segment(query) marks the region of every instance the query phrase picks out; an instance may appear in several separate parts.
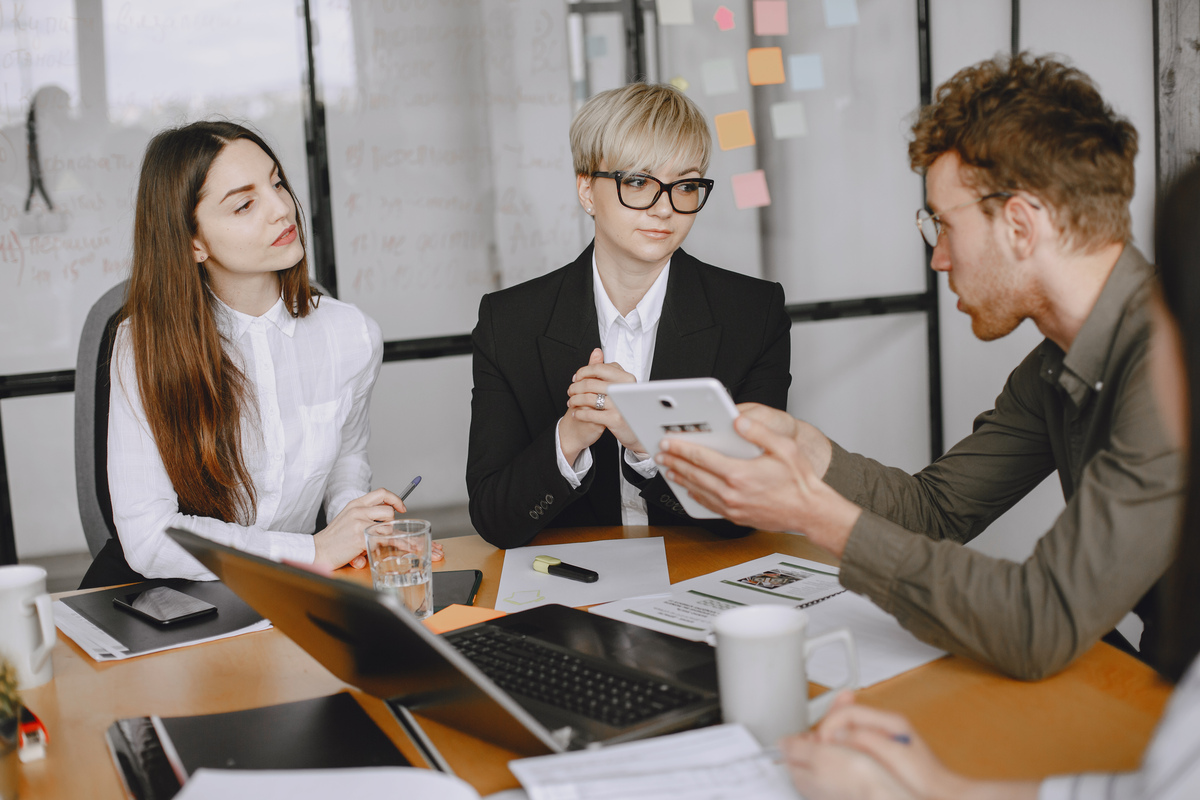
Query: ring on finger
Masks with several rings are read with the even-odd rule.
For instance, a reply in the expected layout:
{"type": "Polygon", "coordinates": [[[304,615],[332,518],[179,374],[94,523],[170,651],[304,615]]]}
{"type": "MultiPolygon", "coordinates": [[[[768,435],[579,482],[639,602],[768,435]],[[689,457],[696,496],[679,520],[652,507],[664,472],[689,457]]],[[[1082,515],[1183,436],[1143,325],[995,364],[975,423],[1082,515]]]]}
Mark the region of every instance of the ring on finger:
{"type": "Polygon", "coordinates": [[[595,405],[595,409],[598,411],[602,411],[605,409],[606,401],[606,395],[603,393],[598,393],[596,398],[595,405]]]}

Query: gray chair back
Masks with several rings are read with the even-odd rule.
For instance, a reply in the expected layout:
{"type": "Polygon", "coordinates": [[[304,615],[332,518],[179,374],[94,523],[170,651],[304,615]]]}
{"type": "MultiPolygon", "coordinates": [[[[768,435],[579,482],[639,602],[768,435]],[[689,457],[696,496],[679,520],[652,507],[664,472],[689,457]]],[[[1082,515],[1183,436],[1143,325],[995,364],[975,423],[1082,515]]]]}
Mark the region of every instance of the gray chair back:
{"type": "Polygon", "coordinates": [[[76,487],[81,521],[90,553],[94,557],[109,538],[116,536],[112,512],[107,473],[107,440],[110,382],[109,364],[117,327],[116,318],[125,301],[128,281],[122,281],[104,294],[90,309],[81,333],[76,365],[74,431],[76,487]]]}

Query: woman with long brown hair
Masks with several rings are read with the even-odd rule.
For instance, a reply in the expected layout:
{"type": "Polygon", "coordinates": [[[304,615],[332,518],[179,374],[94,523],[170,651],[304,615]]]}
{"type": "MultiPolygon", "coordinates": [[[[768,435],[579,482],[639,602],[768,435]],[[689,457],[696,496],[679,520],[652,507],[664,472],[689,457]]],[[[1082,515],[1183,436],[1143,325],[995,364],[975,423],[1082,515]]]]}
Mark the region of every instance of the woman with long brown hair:
{"type": "Polygon", "coordinates": [[[109,483],[117,538],[109,541],[83,580],[86,587],[158,577],[209,579],[215,577],[163,534],[174,525],[255,554],[334,568],[363,562],[365,526],[406,510],[399,497],[385,489],[369,490],[371,473],[367,458],[369,399],[381,365],[382,339],[378,325],[355,307],[318,294],[310,287],[299,206],[277,158],[258,134],[232,122],[200,122],[158,133],[146,148],[137,195],[132,273],[112,356],[108,446],[109,483]],[[331,522],[313,535],[322,502],[331,522]]]}

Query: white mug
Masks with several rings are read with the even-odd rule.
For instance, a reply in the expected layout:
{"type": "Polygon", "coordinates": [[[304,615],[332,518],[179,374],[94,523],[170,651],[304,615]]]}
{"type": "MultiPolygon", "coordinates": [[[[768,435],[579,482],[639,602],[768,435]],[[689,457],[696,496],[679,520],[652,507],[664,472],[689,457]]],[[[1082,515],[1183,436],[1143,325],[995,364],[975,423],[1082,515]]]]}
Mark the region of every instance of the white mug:
{"type": "Polygon", "coordinates": [[[29,689],[45,683],[53,677],[52,649],[57,639],[50,598],[46,591],[47,572],[40,567],[24,565],[0,566],[0,655],[8,659],[16,668],[20,689],[29,689]]]}
{"type": "Polygon", "coordinates": [[[796,608],[772,605],[749,605],[721,612],[714,622],[714,627],[721,708],[725,723],[742,723],[765,746],[773,746],[782,737],[807,730],[827,712],[838,690],[857,686],[858,666],[856,650],[850,631],[843,628],[807,639],[808,613],[796,608]],[[810,700],[807,676],[807,659],[818,647],[839,641],[845,647],[848,670],[844,683],[810,700]]]}

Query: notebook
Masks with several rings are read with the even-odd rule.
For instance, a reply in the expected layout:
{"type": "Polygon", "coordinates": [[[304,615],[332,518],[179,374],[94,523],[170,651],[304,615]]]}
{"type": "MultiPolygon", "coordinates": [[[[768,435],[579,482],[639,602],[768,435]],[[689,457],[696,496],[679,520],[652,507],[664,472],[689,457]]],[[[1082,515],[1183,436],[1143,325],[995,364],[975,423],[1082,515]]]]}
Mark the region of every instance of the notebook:
{"type": "Polygon", "coordinates": [[[359,584],[280,564],[221,545],[186,531],[170,528],[167,534],[222,579],[224,583],[340,679],[388,702],[403,722],[406,712],[416,713],[528,756],[641,738],[716,722],[719,717],[715,657],[711,647],[562,606],[541,606],[439,636],[430,632],[394,597],[359,584]],[[609,683],[625,685],[616,692],[620,708],[599,710],[590,704],[598,692],[612,698],[609,683]],[[581,672],[589,683],[564,683],[561,675],[581,672]],[[515,642],[516,655],[504,651],[515,642]]]}
{"type": "Polygon", "coordinates": [[[128,793],[138,800],[169,800],[198,769],[311,769],[357,767],[407,766],[409,762],[348,692],[331,696],[233,712],[173,718],[137,717],[114,721],[105,736],[128,793]]]}

